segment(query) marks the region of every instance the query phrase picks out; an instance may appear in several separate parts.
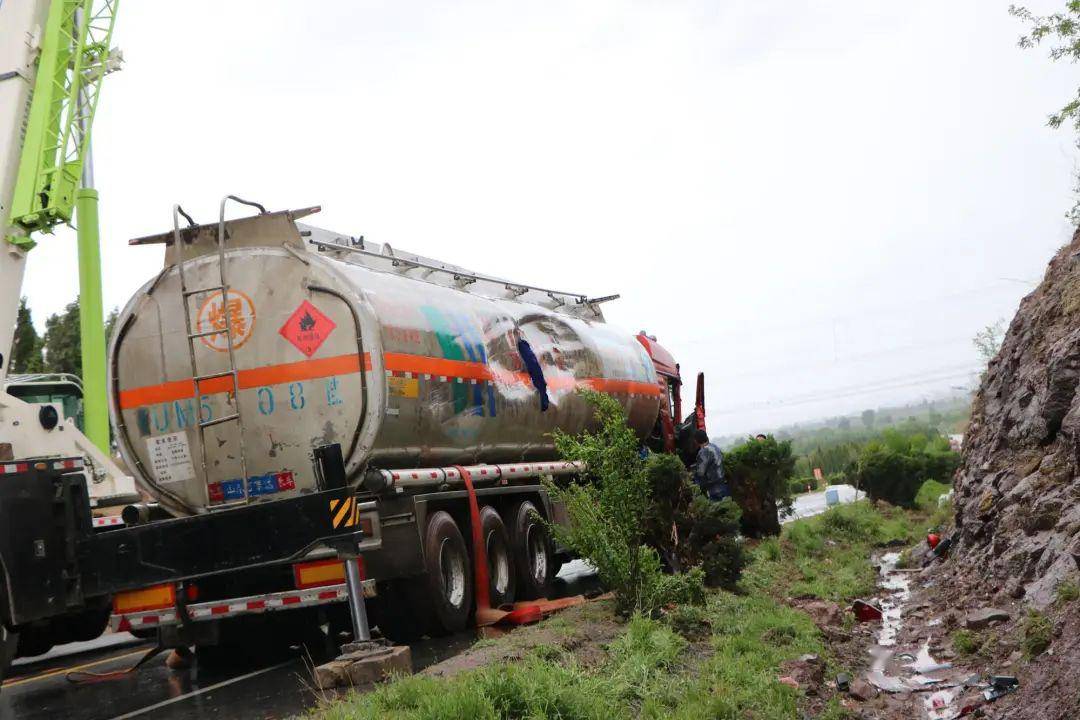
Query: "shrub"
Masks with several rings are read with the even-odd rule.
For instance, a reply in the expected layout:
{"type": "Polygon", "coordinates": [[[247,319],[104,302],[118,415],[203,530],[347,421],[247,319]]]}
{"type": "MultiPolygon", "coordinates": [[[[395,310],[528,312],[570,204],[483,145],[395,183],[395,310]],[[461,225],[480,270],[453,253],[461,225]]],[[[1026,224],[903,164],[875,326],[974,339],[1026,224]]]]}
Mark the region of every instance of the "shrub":
{"type": "Polygon", "coordinates": [[[724,457],[724,472],[733,496],[742,511],[741,525],[744,535],[757,538],[766,535],[780,535],[779,510],[790,510],[792,504],[790,481],[795,465],[790,440],[780,441],[770,436],[761,440],[752,438],[730,450],[724,457]]]}
{"type": "Polygon", "coordinates": [[[1048,648],[1051,642],[1053,629],[1050,619],[1039,611],[1031,610],[1024,619],[1021,626],[1022,636],[1022,643],[1027,659],[1032,658],[1040,654],[1048,648]]]}
{"type": "Polygon", "coordinates": [[[959,629],[952,634],[952,642],[954,649],[958,654],[967,656],[975,654],[982,648],[983,642],[983,638],[979,635],[967,629],[959,629]]]}
{"type": "Polygon", "coordinates": [[[705,584],[711,587],[735,588],[745,563],[741,542],[736,537],[740,523],[740,510],[729,498],[718,502],[709,500],[690,482],[685,468],[675,455],[660,454],[650,456],[646,463],[652,499],[648,515],[647,544],[656,548],[671,570],[678,572],[688,567],[702,566],[705,584]]]}
{"type": "Polygon", "coordinates": [[[564,458],[585,461],[584,483],[560,487],[548,482],[547,487],[553,498],[565,503],[570,525],[548,524],[555,538],[594,565],[602,582],[614,592],[618,612],[625,614],[639,612],[650,614],[671,602],[702,602],[704,573],[700,571],[672,577],[664,576],[656,550],[645,545],[647,528],[658,514],[652,503],[651,483],[663,481],[651,468],[657,463],[671,464],[668,460],[650,459],[648,468],[640,454],[638,440],[626,421],[622,406],[613,397],[585,390],[584,394],[592,405],[598,422],[598,429],[575,437],[557,430],[554,434],[556,446],[564,458]]]}

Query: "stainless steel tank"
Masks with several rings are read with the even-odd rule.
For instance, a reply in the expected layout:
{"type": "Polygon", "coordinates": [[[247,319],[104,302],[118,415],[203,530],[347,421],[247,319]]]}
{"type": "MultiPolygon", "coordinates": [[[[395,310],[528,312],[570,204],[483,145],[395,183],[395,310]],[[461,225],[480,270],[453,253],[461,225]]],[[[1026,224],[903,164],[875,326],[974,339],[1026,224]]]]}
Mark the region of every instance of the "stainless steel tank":
{"type": "Polygon", "coordinates": [[[143,286],[122,311],[109,349],[112,416],[121,452],[146,489],[174,513],[187,514],[245,499],[267,501],[315,489],[310,453],[313,446],[340,442],[349,476],[357,482],[365,468],[403,468],[548,459],[555,457],[551,433],[556,427],[574,434],[589,426],[592,412],[575,390],[585,386],[614,395],[625,405],[632,428],[644,439],[656,423],[661,395],[652,361],[634,336],[605,324],[598,305],[587,298],[478,275],[464,269],[296,223],[308,210],[263,214],[226,223],[226,298],[220,291],[216,225],[189,229],[182,242],[191,336],[190,350],[173,233],[136,240],[133,244],[167,242],[165,270],[143,286]],[[523,338],[541,366],[550,403],[545,411],[518,344],[523,338]],[[224,329],[232,325],[233,366],[224,329]]]}

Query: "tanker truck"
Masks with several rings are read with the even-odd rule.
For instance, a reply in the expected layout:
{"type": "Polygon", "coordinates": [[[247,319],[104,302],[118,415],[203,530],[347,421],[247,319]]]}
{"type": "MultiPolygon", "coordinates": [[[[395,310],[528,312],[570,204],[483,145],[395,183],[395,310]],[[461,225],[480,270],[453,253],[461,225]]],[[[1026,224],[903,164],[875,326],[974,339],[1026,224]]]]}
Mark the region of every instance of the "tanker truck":
{"type": "MultiPolygon", "coordinates": [[[[369,543],[361,558],[364,591],[376,625],[386,637],[400,641],[461,631],[473,612],[469,493],[478,501],[494,605],[545,596],[567,551],[554,545],[542,520],[566,521],[542,487],[541,477],[579,474],[580,464],[557,456],[551,431],[581,432],[592,424],[591,407],[577,390],[587,388],[616,397],[644,446],[673,453],[704,420],[703,380],[699,375],[695,410],[682,422],[680,367],[654,337],[624,332],[604,322],[601,304],[618,296],[597,298],[514,282],[298,222],[320,208],[268,212],[258,203],[256,215],[198,226],[177,206],[172,231],[131,241],[132,245],[165,245],[165,268],[136,293],[119,315],[109,349],[110,412],[120,453],[150,501],[124,511],[126,524],[152,523],[162,517],[199,517],[235,507],[259,506],[326,490],[312,447],[339,446],[342,475],[355,496],[332,511],[334,525],[363,521],[369,543]],[[464,488],[465,473],[476,488],[464,488]]],[[[112,628],[158,637],[165,646],[207,646],[229,642],[230,633],[258,627],[275,610],[275,633],[324,622],[347,629],[345,566],[325,549],[298,562],[137,589],[114,596],[112,628]]]]}

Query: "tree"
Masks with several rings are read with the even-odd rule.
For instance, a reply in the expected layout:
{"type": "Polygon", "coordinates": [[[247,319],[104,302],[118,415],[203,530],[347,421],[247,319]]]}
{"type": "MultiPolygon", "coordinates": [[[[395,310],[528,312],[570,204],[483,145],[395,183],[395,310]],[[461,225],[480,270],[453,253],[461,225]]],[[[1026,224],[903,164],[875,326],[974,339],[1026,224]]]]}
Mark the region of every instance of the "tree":
{"type": "Polygon", "coordinates": [[[982,361],[984,372],[986,367],[997,355],[1000,350],[1005,330],[1005,320],[1001,318],[977,332],[973,339],[973,343],[982,361]]]}
{"type": "Polygon", "coordinates": [[[872,409],[867,409],[862,412],[861,417],[864,427],[870,429],[874,427],[876,412],[872,409]]]}
{"type": "MultiPolygon", "coordinates": [[[[1063,11],[1044,16],[1036,15],[1026,7],[1012,5],[1009,9],[1010,14],[1028,23],[1030,29],[1029,34],[1021,37],[1018,44],[1021,48],[1030,49],[1047,42],[1052,44],[1048,55],[1053,62],[1064,60],[1075,63],[1080,59],[1080,0],[1067,0],[1063,11]]],[[[1080,132],[1080,88],[1073,98],[1048,118],[1048,125],[1056,129],[1067,123],[1071,123],[1075,131],[1080,132]]],[[[1066,215],[1074,225],[1080,225],[1080,197],[1066,215]]],[[[1074,192],[1080,196],[1080,176],[1077,176],[1074,192]]]]}
{"type": "Polygon", "coordinates": [[[69,373],[81,376],[81,350],[80,315],[78,299],[67,305],[62,313],[50,316],[47,320],[44,345],[45,349],[45,370],[54,373],[69,373]]]}
{"type": "Polygon", "coordinates": [[[107,315],[105,321],[105,332],[106,344],[110,343],[116,326],[119,312],[118,308],[114,307],[107,315]]]}
{"type": "Polygon", "coordinates": [[[698,567],[684,574],[663,575],[657,550],[647,544],[648,520],[654,512],[652,504],[652,482],[666,473],[649,469],[658,459],[643,459],[637,437],[627,423],[624,408],[614,397],[590,391],[581,391],[594,410],[598,431],[571,436],[556,428],[553,435],[558,452],[566,459],[584,461],[586,469],[580,480],[563,486],[548,481],[545,486],[553,498],[564,503],[569,521],[568,527],[549,522],[548,527],[557,541],[573,550],[596,567],[602,583],[613,591],[618,611],[625,614],[636,612],[651,613],[673,602],[704,602],[704,572],[698,567]]]}
{"type": "Polygon", "coordinates": [[[766,535],[776,535],[780,534],[779,511],[791,509],[790,481],[795,467],[791,441],[778,441],[770,435],[764,439],[751,438],[742,444],[731,449],[725,454],[723,462],[725,477],[731,489],[732,496],[741,511],[741,524],[744,535],[756,538],[766,535]]]}
{"type": "Polygon", "coordinates": [[[11,353],[10,372],[15,373],[37,373],[44,371],[44,364],[42,354],[42,341],[33,325],[31,312],[27,305],[27,299],[22,297],[19,305],[13,345],[11,353]]]}

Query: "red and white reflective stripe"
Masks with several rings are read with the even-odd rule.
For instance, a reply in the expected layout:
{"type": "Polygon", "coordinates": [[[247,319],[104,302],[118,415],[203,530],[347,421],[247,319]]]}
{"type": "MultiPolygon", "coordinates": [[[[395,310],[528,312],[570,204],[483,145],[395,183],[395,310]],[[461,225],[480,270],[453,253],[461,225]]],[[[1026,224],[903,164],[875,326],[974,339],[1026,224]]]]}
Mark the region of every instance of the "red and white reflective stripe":
{"type": "Polygon", "coordinates": [[[93,517],[93,527],[97,528],[104,527],[122,526],[125,524],[123,518],[120,516],[106,516],[102,517],[93,517]]]}
{"type": "Polygon", "coordinates": [[[81,469],[83,465],[82,461],[77,459],[67,459],[53,462],[53,469],[81,469]]]}
{"type": "MultiPolygon", "coordinates": [[[[535,478],[545,475],[562,475],[579,473],[585,468],[582,462],[554,461],[537,463],[518,463],[487,465],[474,465],[465,467],[475,482],[496,481],[506,484],[508,480],[535,478]]],[[[425,468],[390,470],[379,471],[390,488],[396,485],[407,486],[422,486],[435,485],[447,482],[461,482],[459,471],[451,466],[441,468],[425,468]]]]}
{"type": "Polygon", "coordinates": [[[8,464],[0,465],[0,471],[4,474],[10,474],[27,472],[30,466],[29,463],[16,463],[14,464],[8,464]]]}
{"type": "MultiPolygon", "coordinates": [[[[346,601],[348,597],[345,583],[302,590],[297,590],[187,605],[188,614],[192,621],[214,620],[241,615],[293,609],[346,601]]],[[[110,617],[110,627],[115,631],[144,628],[179,623],[175,609],[134,613],[114,614],[110,617]]],[[[366,580],[363,584],[365,597],[375,597],[375,580],[366,580]]]]}

